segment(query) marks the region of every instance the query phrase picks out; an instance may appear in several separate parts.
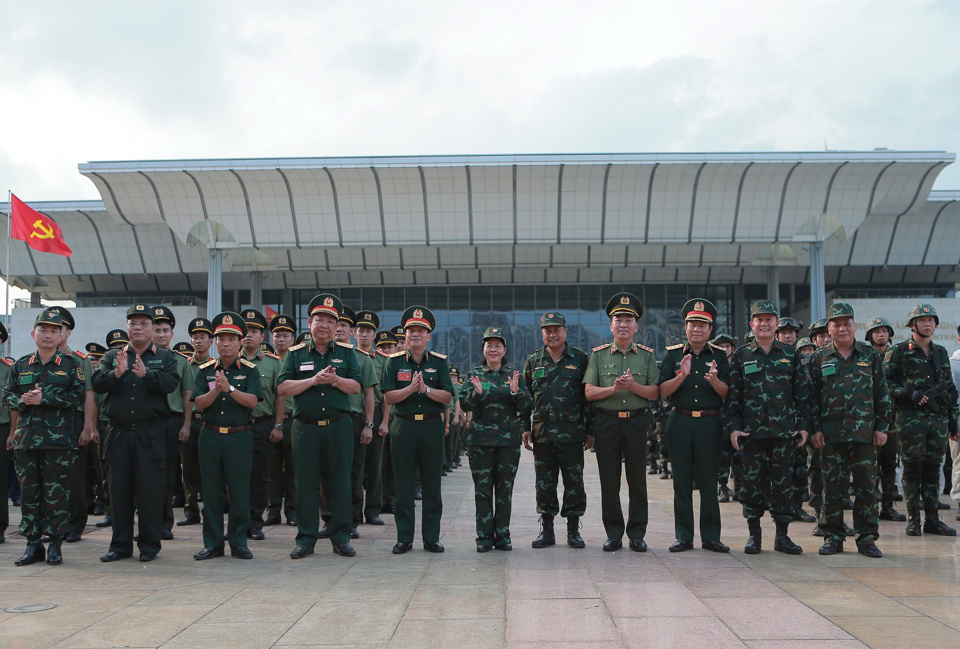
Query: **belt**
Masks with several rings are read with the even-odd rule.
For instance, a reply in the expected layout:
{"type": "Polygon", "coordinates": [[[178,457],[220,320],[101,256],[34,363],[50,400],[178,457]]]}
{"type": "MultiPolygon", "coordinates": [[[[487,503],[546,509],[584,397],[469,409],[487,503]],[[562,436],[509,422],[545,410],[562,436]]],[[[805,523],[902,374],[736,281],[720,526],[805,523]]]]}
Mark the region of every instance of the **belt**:
{"type": "Polygon", "coordinates": [[[251,421],[251,425],[255,425],[263,422],[269,420],[271,420],[276,416],[272,414],[267,414],[269,415],[264,415],[260,417],[255,418],[251,421]]]}
{"type": "Polygon", "coordinates": [[[689,411],[674,407],[673,411],[696,418],[716,416],[719,416],[721,411],[717,409],[711,410],[705,410],[689,411]]]}
{"type": "Polygon", "coordinates": [[[642,415],[645,411],[645,409],[640,409],[624,411],[615,411],[598,408],[595,413],[614,418],[626,419],[642,415]]]}
{"type": "Polygon", "coordinates": [[[403,415],[398,414],[394,415],[402,419],[414,421],[421,421],[438,417],[442,416],[442,413],[429,413],[425,414],[403,415]]]}
{"type": "Polygon", "coordinates": [[[310,425],[322,426],[326,426],[342,419],[349,414],[344,412],[332,418],[324,420],[319,420],[307,419],[298,417],[297,420],[310,425]]]}
{"type": "Polygon", "coordinates": [[[204,422],[204,426],[211,431],[224,434],[243,432],[247,431],[251,429],[251,425],[246,425],[234,427],[220,427],[214,426],[208,422],[204,422]]]}

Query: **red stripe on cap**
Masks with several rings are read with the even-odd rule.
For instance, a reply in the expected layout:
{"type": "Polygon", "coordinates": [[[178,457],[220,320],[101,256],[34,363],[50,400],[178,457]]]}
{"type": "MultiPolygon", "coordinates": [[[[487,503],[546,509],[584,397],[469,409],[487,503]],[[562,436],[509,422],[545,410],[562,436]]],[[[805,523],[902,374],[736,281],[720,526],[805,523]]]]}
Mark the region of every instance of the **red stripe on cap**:
{"type": "Polygon", "coordinates": [[[706,319],[710,322],[713,322],[713,317],[708,313],[704,311],[691,311],[687,313],[686,319],[689,320],[693,316],[698,316],[702,317],[706,319]]]}
{"type": "Polygon", "coordinates": [[[413,325],[417,325],[422,326],[430,330],[431,326],[429,322],[425,319],[411,318],[406,321],[404,325],[405,328],[413,325]]]}
{"type": "Polygon", "coordinates": [[[335,308],[331,307],[327,307],[322,305],[317,305],[310,313],[311,316],[320,313],[325,313],[339,319],[339,313],[335,308]]]}
{"type": "Polygon", "coordinates": [[[213,335],[217,335],[221,333],[233,333],[241,337],[244,335],[242,330],[239,326],[235,325],[230,325],[222,324],[217,326],[213,335]]]}

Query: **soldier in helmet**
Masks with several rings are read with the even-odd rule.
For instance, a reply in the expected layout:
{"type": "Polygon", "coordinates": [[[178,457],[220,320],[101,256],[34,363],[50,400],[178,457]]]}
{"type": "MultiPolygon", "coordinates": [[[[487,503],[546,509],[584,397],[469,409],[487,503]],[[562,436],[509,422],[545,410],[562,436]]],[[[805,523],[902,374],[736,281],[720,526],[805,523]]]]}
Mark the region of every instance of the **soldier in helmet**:
{"type": "Polygon", "coordinates": [[[795,346],[796,351],[799,353],[805,365],[807,365],[810,357],[817,348],[814,342],[808,337],[804,337],[797,340],[795,346]]]}
{"type": "Polygon", "coordinates": [[[789,317],[783,317],[778,320],[776,335],[776,340],[792,347],[796,344],[799,334],[802,329],[802,324],[793,318],[789,317]]]}
{"type": "Polygon", "coordinates": [[[908,512],[907,535],[919,536],[925,533],[955,537],[957,531],[943,523],[939,514],[939,476],[948,438],[958,439],[958,404],[957,387],[953,382],[949,359],[945,348],[931,341],[940,319],[931,304],[918,304],[908,311],[906,321],[913,334],[908,340],[894,345],[886,354],[884,366],[891,392],[898,405],[897,426],[901,439],[904,495],[908,512]],[[921,530],[920,522],[921,504],[926,516],[921,530]]]}
{"type": "Polygon", "coordinates": [[[808,332],[810,338],[817,347],[818,349],[824,347],[830,343],[830,334],[827,318],[822,318],[811,324],[808,332]]]}
{"type": "MultiPolygon", "coordinates": [[[[903,522],[907,520],[905,515],[894,509],[893,500],[896,489],[896,471],[898,463],[899,441],[895,431],[894,413],[891,412],[891,428],[888,434],[888,440],[886,444],[878,448],[878,470],[881,487],[881,502],[880,519],[885,520],[903,522]]],[[[877,317],[867,323],[865,341],[871,344],[880,356],[884,357],[892,345],[891,340],[894,334],[893,328],[885,318],[877,317]]]]}

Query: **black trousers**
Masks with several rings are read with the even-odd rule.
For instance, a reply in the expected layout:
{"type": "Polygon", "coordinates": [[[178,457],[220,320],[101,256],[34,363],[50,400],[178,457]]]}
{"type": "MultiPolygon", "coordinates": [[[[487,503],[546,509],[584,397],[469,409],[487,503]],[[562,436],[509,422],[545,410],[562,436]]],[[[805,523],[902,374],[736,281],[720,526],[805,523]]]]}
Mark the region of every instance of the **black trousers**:
{"type": "Polygon", "coordinates": [[[166,485],[166,442],[168,422],[161,422],[145,429],[142,425],[128,426],[111,426],[105,456],[110,468],[110,497],[113,514],[113,524],[110,551],[125,554],[132,554],[134,512],[137,512],[139,529],[138,546],[142,553],[158,553],[161,547],[160,533],[163,528],[164,500],[166,485]]]}
{"type": "Polygon", "coordinates": [[[180,462],[180,451],[179,432],[183,424],[184,413],[172,413],[167,423],[165,435],[165,467],[163,513],[163,529],[171,531],[174,524],[173,500],[177,484],[177,475],[180,462]]]}
{"type": "Polygon", "coordinates": [[[644,539],[648,522],[648,504],[646,478],[646,467],[647,433],[651,423],[645,412],[633,417],[621,419],[615,414],[611,416],[598,409],[594,422],[595,447],[601,490],[602,521],[608,538],[621,539],[625,533],[631,539],[644,539]],[[620,498],[622,471],[626,473],[629,494],[628,517],[625,525],[620,498]]]}

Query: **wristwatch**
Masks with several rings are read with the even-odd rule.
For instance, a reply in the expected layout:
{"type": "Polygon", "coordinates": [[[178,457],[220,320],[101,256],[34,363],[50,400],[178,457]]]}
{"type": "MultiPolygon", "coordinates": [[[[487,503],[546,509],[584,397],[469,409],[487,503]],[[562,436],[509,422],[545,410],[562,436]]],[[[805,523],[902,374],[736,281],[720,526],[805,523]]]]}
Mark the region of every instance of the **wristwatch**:
{"type": "Polygon", "coordinates": [[[425,395],[429,396],[431,392],[431,388],[428,386],[425,391],[425,395]]]}
{"type": "Polygon", "coordinates": [[[372,422],[367,422],[363,425],[366,427],[372,429],[374,428],[374,423],[372,422]]]}
{"type": "Polygon", "coordinates": [[[229,391],[230,392],[232,393],[236,391],[236,390],[235,386],[231,385],[229,391]]]}

